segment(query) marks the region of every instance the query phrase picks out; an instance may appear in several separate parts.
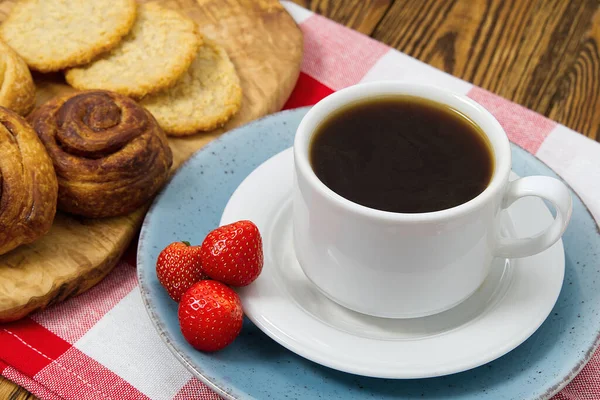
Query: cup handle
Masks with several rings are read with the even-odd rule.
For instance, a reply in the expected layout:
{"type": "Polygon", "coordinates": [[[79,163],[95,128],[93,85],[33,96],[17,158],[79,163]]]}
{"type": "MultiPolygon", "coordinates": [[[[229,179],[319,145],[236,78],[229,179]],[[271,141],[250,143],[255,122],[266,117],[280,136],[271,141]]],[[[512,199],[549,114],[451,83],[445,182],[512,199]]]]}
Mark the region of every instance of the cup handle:
{"type": "Polygon", "coordinates": [[[531,176],[518,179],[509,183],[502,204],[502,208],[507,208],[519,198],[534,196],[550,201],[556,209],[556,217],[548,228],[534,236],[523,238],[499,238],[495,253],[497,257],[510,258],[527,257],[538,253],[548,248],[558,241],[566,229],[572,213],[572,198],[566,185],[557,179],[544,176],[531,176]]]}

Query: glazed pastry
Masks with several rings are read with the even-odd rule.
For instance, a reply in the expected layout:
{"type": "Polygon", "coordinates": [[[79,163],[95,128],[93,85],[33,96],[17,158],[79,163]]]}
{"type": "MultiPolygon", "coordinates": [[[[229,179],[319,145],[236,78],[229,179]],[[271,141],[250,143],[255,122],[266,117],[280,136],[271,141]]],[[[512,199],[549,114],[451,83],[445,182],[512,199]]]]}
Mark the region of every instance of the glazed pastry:
{"type": "Polygon", "coordinates": [[[13,111],[0,106],[0,254],[3,254],[22,244],[30,243],[49,231],[55,215],[57,199],[57,181],[51,161],[35,132],[25,120],[13,111]]]}
{"type": "Polygon", "coordinates": [[[4,107],[12,110],[21,115],[26,115],[32,110],[35,104],[35,86],[30,72],[24,60],[6,44],[0,40],[0,107],[4,107]]]}
{"type": "Polygon", "coordinates": [[[172,162],[172,154],[164,133],[150,113],[130,98],[109,91],[89,91],[76,93],[52,99],[33,112],[30,117],[31,123],[47,150],[54,164],[59,183],[58,208],[69,213],[95,218],[124,215],[138,208],[150,200],[166,181],[172,162]]]}

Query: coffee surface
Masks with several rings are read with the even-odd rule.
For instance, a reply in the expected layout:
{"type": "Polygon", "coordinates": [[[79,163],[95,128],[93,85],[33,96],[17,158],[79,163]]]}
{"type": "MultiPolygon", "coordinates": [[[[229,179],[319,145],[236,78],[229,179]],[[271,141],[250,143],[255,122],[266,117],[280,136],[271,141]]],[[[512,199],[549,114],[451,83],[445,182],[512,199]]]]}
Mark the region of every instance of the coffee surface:
{"type": "Polygon", "coordinates": [[[403,213],[419,213],[436,211],[451,208],[473,199],[485,189],[491,180],[494,163],[490,145],[480,128],[464,115],[447,106],[419,98],[402,96],[371,99],[351,104],[329,116],[317,129],[312,139],[309,151],[310,163],[318,178],[333,191],[350,201],[379,210],[403,213]]]}

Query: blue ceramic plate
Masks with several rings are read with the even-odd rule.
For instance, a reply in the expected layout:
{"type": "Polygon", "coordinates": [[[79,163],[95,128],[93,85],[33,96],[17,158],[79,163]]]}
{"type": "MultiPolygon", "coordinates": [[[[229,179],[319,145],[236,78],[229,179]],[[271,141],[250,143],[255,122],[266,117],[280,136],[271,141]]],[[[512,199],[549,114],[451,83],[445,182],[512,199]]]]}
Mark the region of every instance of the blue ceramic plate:
{"type": "MultiPolygon", "coordinates": [[[[155,274],[155,261],[161,249],[172,241],[185,239],[199,244],[208,232],[218,226],[225,205],[236,188],[255,168],[275,154],[291,146],[296,128],[308,109],[304,108],[276,114],[237,129],[208,144],[183,165],[154,203],[144,222],[138,248],[138,276],[143,299],[150,316],[160,335],[174,354],[200,379],[225,398],[290,399],[298,398],[349,399],[393,398],[398,399],[508,399],[549,398],[563,387],[578,373],[593,354],[598,344],[600,328],[600,289],[598,257],[600,250],[600,235],[598,227],[583,203],[574,193],[574,211],[570,225],[563,238],[566,255],[566,267],[564,283],[560,296],[552,312],[536,333],[515,350],[492,362],[469,371],[439,378],[400,380],[369,378],[348,374],[327,368],[300,357],[271,340],[246,319],[241,335],[231,346],[216,354],[203,354],[190,347],[180,333],[177,318],[177,306],[160,286],[155,274]]],[[[536,175],[557,176],[547,166],[522,149],[513,145],[513,169],[519,176],[536,175]]]]}

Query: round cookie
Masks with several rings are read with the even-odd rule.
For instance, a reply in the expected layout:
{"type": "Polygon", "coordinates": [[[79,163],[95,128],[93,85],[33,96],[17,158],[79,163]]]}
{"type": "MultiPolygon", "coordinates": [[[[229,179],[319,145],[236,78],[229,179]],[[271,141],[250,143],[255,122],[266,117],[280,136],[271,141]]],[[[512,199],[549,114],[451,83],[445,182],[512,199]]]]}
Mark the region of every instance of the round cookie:
{"type": "Polygon", "coordinates": [[[96,0],[92,2],[64,0],[23,0],[18,2],[0,28],[0,36],[23,58],[30,68],[43,72],[57,71],[69,67],[87,63],[101,53],[113,48],[132,29],[136,16],[136,0],[96,0]]]}
{"type": "Polygon", "coordinates": [[[153,114],[159,124],[168,135],[177,136],[189,135],[201,131],[208,131],[224,125],[240,108],[242,97],[242,91],[239,78],[225,50],[219,45],[205,38],[205,43],[200,49],[191,67],[173,87],[159,93],[144,98],[140,103],[153,114]]]}
{"type": "Polygon", "coordinates": [[[10,47],[0,40],[0,106],[10,109],[21,115],[26,115],[32,110],[35,104],[35,99],[36,91],[31,74],[24,60],[15,53],[10,47]]]}
{"type": "Polygon", "coordinates": [[[78,89],[102,89],[112,91],[135,98],[139,98],[173,85],[189,67],[202,43],[202,39],[197,30],[195,22],[172,10],[163,7],[155,3],[149,3],[138,6],[138,17],[131,31],[116,48],[87,65],[70,69],[65,74],[68,83],[78,89]]]}

